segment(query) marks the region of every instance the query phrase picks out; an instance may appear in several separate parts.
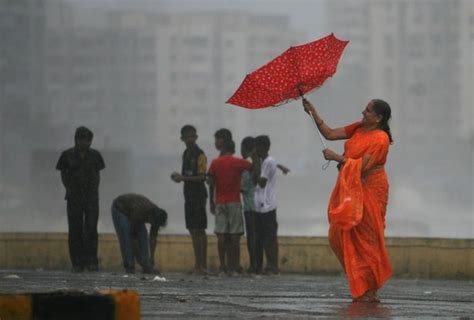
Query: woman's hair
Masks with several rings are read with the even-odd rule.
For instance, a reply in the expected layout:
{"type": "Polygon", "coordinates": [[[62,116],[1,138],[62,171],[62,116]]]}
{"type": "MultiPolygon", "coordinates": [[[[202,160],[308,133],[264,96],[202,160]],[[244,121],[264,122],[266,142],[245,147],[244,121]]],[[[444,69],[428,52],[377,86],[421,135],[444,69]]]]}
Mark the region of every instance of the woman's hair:
{"type": "Polygon", "coordinates": [[[390,143],[393,143],[392,135],[390,129],[389,122],[391,118],[391,109],[389,104],[383,100],[379,99],[373,99],[372,101],[374,110],[376,114],[382,116],[382,120],[380,124],[380,128],[387,133],[390,143]]]}

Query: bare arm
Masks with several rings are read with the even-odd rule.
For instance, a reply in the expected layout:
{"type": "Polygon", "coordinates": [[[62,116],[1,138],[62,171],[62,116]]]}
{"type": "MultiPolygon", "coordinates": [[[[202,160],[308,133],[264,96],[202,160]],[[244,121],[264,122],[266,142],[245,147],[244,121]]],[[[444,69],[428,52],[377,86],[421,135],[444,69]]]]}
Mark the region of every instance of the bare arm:
{"type": "MultiPolygon", "coordinates": [[[[335,161],[341,164],[345,163],[346,159],[347,158],[342,155],[337,153],[330,149],[324,149],[323,152],[324,157],[326,160],[330,160],[335,161]]],[[[366,167],[371,157],[371,156],[367,154],[362,157],[362,165],[361,170],[363,176],[367,172],[366,167]]]]}
{"type": "Polygon", "coordinates": [[[145,265],[145,262],[140,254],[138,239],[139,238],[135,237],[136,236],[132,237],[133,251],[133,255],[140,265],[143,266],[145,265]]]}
{"type": "Polygon", "coordinates": [[[155,260],[154,260],[157,242],[158,231],[158,227],[156,227],[152,226],[149,237],[150,255],[151,266],[154,267],[155,265],[155,260]]]}
{"type": "Polygon", "coordinates": [[[262,177],[258,177],[257,181],[257,185],[261,187],[261,188],[265,188],[265,187],[267,183],[267,178],[262,177]]]}
{"type": "Polygon", "coordinates": [[[334,129],[328,126],[322,119],[319,114],[311,103],[307,99],[303,99],[302,104],[303,102],[304,111],[311,115],[314,121],[322,135],[328,140],[340,140],[348,138],[346,133],[344,127],[336,128],[334,129]]]}
{"type": "Polygon", "coordinates": [[[282,173],[286,175],[286,174],[290,172],[290,169],[285,166],[281,164],[277,164],[277,168],[282,171],[282,173]]]}
{"type": "Polygon", "coordinates": [[[203,154],[201,154],[197,159],[197,174],[192,176],[188,176],[182,175],[177,172],[173,172],[171,176],[171,179],[177,183],[182,182],[202,182],[206,181],[207,157],[203,154]]]}
{"type": "Polygon", "coordinates": [[[261,188],[265,188],[265,187],[267,183],[267,178],[261,176],[262,164],[263,163],[261,158],[257,158],[256,161],[258,172],[256,171],[254,171],[254,178],[255,184],[261,187],[261,188]]]}
{"type": "Polygon", "coordinates": [[[346,159],[343,155],[339,154],[328,148],[326,149],[324,149],[323,152],[324,157],[326,160],[335,161],[339,163],[344,163],[346,159]]]}
{"type": "Polygon", "coordinates": [[[253,166],[252,175],[252,179],[255,186],[258,182],[258,178],[260,177],[261,169],[261,162],[262,164],[261,158],[259,158],[254,152],[251,156],[253,166]]]}
{"type": "Polygon", "coordinates": [[[214,195],[214,190],[215,186],[214,184],[214,180],[211,175],[207,177],[207,182],[209,186],[209,198],[210,210],[212,214],[215,214],[215,210],[214,195]]]}

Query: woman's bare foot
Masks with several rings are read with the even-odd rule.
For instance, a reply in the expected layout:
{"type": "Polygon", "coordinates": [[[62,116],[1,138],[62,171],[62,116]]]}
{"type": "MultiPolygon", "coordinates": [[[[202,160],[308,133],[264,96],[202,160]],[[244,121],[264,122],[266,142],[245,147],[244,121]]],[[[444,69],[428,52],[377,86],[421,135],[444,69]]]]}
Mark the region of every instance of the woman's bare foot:
{"type": "Polygon", "coordinates": [[[353,298],[353,302],[372,303],[380,303],[380,300],[377,295],[377,291],[375,290],[368,290],[365,294],[359,297],[355,298],[353,298]]]}

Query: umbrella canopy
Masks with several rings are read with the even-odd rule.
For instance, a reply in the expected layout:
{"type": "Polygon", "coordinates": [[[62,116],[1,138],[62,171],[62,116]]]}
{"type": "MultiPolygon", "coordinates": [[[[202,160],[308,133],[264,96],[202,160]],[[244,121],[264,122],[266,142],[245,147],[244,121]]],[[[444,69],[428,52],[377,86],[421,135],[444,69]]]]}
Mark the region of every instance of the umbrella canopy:
{"type": "Polygon", "coordinates": [[[349,41],[344,41],[337,39],[332,33],[321,39],[303,45],[291,47],[279,56],[258,69],[247,75],[238,89],[227,102],[231,104],[251,109],[256,109],[279,105],[302,96],[307,93],[321,86],[327,78],[331,77],[335,72],[341,55],[345,47],[349,41]]]}

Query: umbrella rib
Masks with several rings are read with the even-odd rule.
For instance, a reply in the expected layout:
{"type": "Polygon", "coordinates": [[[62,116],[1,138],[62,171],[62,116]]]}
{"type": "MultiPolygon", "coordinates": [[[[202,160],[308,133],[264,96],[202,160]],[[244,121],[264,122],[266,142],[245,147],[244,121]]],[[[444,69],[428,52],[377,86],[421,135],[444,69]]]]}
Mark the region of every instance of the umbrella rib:
{"type": "MultiPolygon", "coordinates": [[[[292,65],[293,65],[297,74],[299,81],[301,81],[301,74],[297,63],[296,56],[295,58],[296,51],[294,47],[289,47],[291,48],[287,51],[291,51],[291,53],[289,55],[292,61],[292,65]]],[[[300,92],[300,96],[303,97],[303,93],[300,89],[299,86],[299,82],[297,86],[300,92]]]]}

